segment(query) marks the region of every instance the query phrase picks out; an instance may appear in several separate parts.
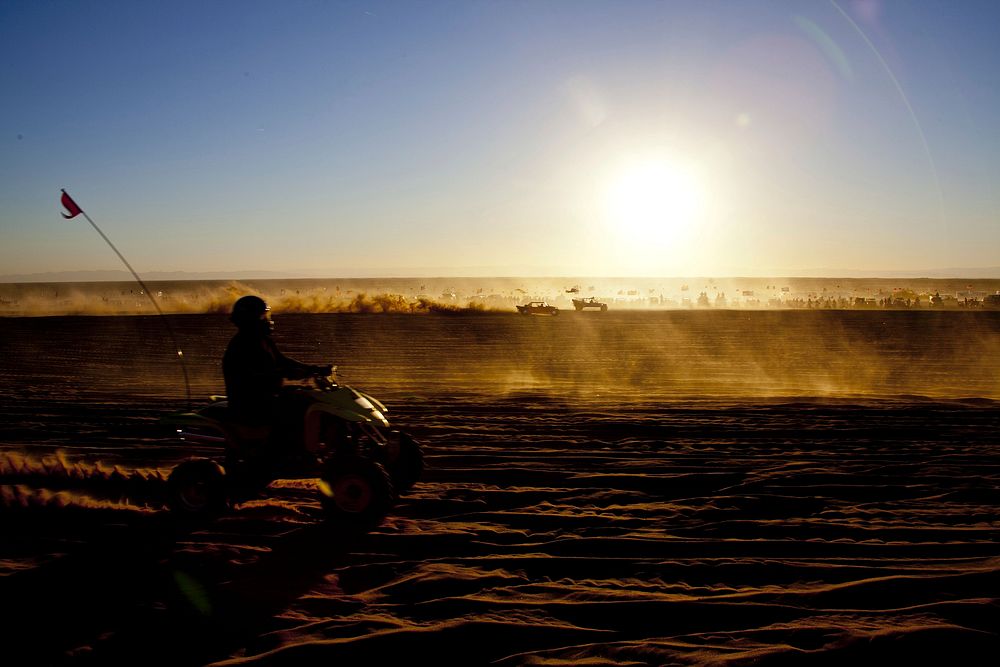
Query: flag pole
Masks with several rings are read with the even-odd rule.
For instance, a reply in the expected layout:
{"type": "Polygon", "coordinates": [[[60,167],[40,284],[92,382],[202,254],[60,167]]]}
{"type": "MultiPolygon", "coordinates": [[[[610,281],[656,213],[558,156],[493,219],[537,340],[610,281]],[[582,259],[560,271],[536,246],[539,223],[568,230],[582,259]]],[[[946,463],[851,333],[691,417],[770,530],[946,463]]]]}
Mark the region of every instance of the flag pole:
{"type": "Polygon", "coordinates": [[[181,365],[189,409],[192,403],[190,383],[183,352],[179,345],[174,331],[169,319],[162,310],[159,304],[143,280],[113,243],[83,209],[79,207],[63,188],[61,191],[64,197],[64,205],[67,199],[72,203],[72,207],[68,207],[73,215],[63,217],[73,217],[78,213],[82,215],[114,252],[129,271],[147,296],[164,323],[181,365]]]}

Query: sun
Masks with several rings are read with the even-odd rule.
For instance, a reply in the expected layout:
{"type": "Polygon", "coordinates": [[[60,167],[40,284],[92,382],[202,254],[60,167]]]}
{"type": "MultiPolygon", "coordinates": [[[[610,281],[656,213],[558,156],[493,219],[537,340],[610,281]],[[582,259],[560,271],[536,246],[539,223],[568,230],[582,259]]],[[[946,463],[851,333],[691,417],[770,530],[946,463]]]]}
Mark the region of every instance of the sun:
{"type": "Polygon", "coordinates": [[[645,245],[650,244],[660,245],[680,240],[688,234],[701,213],[703,197],[701,185],[693,172],[664,160],[646,160],[625,168],[613,178],[606,194],[606,210],[608,222],[618,238],[629,244],[645,245]]]}

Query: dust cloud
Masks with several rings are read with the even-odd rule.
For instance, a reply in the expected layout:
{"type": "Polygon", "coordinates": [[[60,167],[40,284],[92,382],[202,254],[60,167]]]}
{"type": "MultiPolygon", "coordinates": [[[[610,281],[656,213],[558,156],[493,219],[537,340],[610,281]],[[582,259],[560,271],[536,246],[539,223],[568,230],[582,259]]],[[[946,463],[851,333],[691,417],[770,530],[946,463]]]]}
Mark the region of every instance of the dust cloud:
{"type": "MultiPolygon", "coordinates": [[[[479,395],[485,399],[531,395],[546,396],[587,408],[630,402],[728,397],[916,397],[1000,399],[1000,310],[615,310],[530,317],[455,304],[450,312],[434,303],[424,305],[425,316],[415,316],[397,300],[381,301],[356,292],[337,312],[313,312],[331,305],[280,292],[274,299],[276,341],[286,354],[307,363],[336,363],[341,381],[399,405],[418,395],[479,395]],[[435,312],[471,314],[467,317],[432,316],[435,312]]],[[[120,396],[184,397],[185,391],[174,347],[158,317],[41,318],[0,318],[0,347],[11,397],[49,393],[73,395],[96,406],[120,396]]],[[[194,398],[224,392],[219,361],[233,330],[223,312],[171,316],[178,345],[183,349],[194,398]]]]}
{"type": "Polygon", "coordinates": [[[1000,309],[1000,280],[919,279],[775,278],[389,278],[383,279],[319,279],[220,281],[148,281],[149,296],[135,282],[49,283],[0,283],[0,316],[115,315],[154,314],[151,295],[164,312],[179,314],[227,313],[238,297],[251,293],[265,298],[276,313],[341,313],[474,314],[488,312],[515,312],[516,306],[532,301],[545,301],[563,311],[574,311],[573,299],[593,297],[613,311],[632,310],[919,309],[1000,309]]]}
{"type": "Polygon", "coordinates": [[[617,313],[613,315],[577,314],[554,319],[520,318],[464,323],[461,327],[430,321],[404,346],[385,346],[383,354],[393,354],[364,376],[368,382],[394,384],[392,373],[419,378],[420,385],[431,384],[443,391],[468,391],[504,396],[534,394],[565,398],[572,405],[586,406],[677,399],[728,397],[881,397],[906,396],[1000,399],[1000,320],[991,313],[837,312],[711,312],[617,313]],[[422,346],[422,337],[452,339],[447,351],[422,346]]]}
{"type": "MultiPolygon", "coordinates": [[[[283,283],[268,281],[256,284],[231,281],[224,283],[150,283],[150,293],[162,311],[171,314],[222,314],[230,312],[232,305],[239,297],[250,294],[260,296],[268,301],[274,313],[361,313],[470,314],[513,309],[513,305],[490,304],[472,297],[460,298],[452,292],[440,297],[411,293],[374,292],[313,286],[309,287],[282,287],[283,283]]],[[[135,284],[115,283],[90,283],[86,284],[0,285],[0,316],[87,316],[156,314],[156,309],[148,295],[135,284]]]]}

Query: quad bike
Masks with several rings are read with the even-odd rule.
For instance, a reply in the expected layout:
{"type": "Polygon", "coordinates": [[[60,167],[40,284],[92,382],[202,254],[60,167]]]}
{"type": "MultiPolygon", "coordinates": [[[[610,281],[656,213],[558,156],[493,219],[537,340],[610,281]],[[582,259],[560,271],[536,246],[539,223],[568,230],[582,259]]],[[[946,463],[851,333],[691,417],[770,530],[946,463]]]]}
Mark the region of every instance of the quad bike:
{"type": "Polygon", "coordinates": [[[293,407],[294,426],[289,433],[270,433],[270,428],[253,427],[234,422],[224,396],[212,396],[210,404],[196,411],[175,413],[163,418],[185,441],[220,446],[220,457],[191,459],[176,466],[167,480],[169,507],[178,515],[193,517],[219,514],[231,503],[258,497],[269,484],[278,479],[319,478],[320,501],[330,520],[363,528],[379,524],[401,494],[410,489],[423,471],[423,450],[410,435],[390,429],[385,406],[371,396],[337,382],[334,371],[330,375],[283,386],[279,404],[293,407]]]}

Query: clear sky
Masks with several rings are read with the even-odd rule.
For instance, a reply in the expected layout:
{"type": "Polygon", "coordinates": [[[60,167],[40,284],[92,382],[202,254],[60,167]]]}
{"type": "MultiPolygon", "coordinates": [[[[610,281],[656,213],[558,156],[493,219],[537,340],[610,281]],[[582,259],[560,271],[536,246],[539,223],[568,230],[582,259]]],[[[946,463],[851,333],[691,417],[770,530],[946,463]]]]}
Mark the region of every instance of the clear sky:
{"type": "Polygon", "coordinates": [[[0,274],[122,268],[84,219],[61,220],[58,191],[65,187],[140,271],[282,271],[350,275],[761,275],[822,269],[889,270],[1000,266],[1000,3],[994,0],[667,2],[565,0],[484,2],[1,1],[0,12],[0,274]]]}

